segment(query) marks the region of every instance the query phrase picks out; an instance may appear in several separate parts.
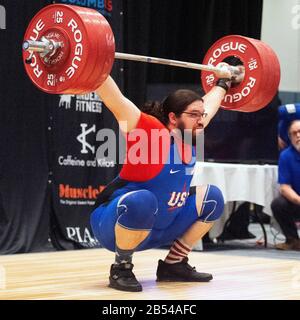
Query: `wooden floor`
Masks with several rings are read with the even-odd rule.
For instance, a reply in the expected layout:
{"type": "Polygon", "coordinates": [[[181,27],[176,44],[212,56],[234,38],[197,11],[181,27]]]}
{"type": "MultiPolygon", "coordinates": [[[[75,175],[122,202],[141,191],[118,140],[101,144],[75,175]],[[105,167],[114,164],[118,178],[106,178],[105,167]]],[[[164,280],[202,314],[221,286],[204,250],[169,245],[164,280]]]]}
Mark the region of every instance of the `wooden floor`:
{"type": "Polygon", "coordinates": [[[190,257],[190,264],[197,267],[198,271],[211,272],[214,276],[214,280],[208,283],[156,283],[155,276],[158,259],[164,258],[167,252],[166,250],[153,250],[137,253],[134,260],[136,276],[143,285],[143,292],[137,293],[130,293],[114,290],[107,287],[109,267],[113,260],[114,254],[103,249],[84,250],[43,253],[9,255],[0,257],[0,299],[84,299],[111,300],[120,299],[131,300],[136,299],[163,300],[192,299],[190,300],[249,299],[300,299],[300,261],[295,260],[240,256],[219,253],[191,252],[190,257]]]}

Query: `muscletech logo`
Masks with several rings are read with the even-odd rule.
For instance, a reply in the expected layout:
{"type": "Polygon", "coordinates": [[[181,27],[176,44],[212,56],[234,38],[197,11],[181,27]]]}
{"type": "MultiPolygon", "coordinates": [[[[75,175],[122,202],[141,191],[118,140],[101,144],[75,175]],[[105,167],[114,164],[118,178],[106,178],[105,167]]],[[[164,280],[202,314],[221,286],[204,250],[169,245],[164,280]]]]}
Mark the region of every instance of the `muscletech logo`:
{"type": "Polygon", "coordinates": [[[60,2],[66,4],[82,6],[97,10],[98,11],[103,15],[108,17],[112,17],[111,16],[113,9],[113,1],[111,0],[60,0],[60,2]]]}
{"type": "Polygon", "coordinates": [[[89,185],[86,187],[75,187],[71,186],[68,184],[59,184],[59,198],[64,199],[83,199],[96,200],[98,196],[103,190],[106,187],[103,185],[99,185],[97,188],[92,186],[93,185],[89,185]]]}
{"type": "Polygon", "coordinates": [[[6,29],[6,10],[4,6],[0,5],[0,29],[6,29]]]}

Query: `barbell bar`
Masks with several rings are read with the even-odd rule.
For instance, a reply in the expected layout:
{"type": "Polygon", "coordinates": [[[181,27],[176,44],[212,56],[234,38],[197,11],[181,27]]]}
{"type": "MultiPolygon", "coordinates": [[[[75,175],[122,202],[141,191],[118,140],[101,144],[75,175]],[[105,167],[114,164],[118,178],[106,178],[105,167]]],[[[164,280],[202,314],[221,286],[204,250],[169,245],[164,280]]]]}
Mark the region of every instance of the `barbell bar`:
{"type": "MultiPolygon", "coordinates": [[[[190,69],[205,71],[210,71],[215,73],[218,77],[229,78],[234,78],[241,75],[241,69],[233,66],[229,66],[217,67],[218,66],[200,64],[189,62],[168,59],[148,56],[132,54],[117,52],[115,52],[115,59],[125,60],[157,64],[179,67],[190,69]]],[[[55,52],[59,47],[59,43],[55,42],[56,41],[47,42],[45,37],[44,40],[40,41],[25,40],[23,43],[23,50],[27,51],[36,52],[46,55],[48,54],[51,55],[55,54],[55,52]]]]}

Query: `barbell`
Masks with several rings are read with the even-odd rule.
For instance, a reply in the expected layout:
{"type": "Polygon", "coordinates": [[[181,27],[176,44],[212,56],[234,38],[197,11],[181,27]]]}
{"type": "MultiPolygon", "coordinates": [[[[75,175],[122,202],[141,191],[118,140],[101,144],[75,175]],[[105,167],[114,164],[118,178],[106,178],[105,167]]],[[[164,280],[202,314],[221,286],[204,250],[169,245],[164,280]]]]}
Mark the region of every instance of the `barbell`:
{"type": "Polygon", "coordinates": [[[203,64],[115,52],[115,42],[113,33],[107,20],[97,11],[89,8],[60,4],[53,4],[43,8],[33,17],[24,35],[23,48],[23,57],[25,69],[29,77],[38,88],[45,92],[53,94],[83,94],[94,91],[103,83],[110,73],[115,59],[133,60],[141,62],[162,64],[192,69],[201,70],[202,87],[206,93],[211,89],[219,77],[231,78],[236,82],[227,93],[222,103],[222,108],[239,111],[250,112],[264,108],[275,95],[279,85],[280,77],[280,67],[278,59],[273,50],[266,44],[258,40],[238,35],[225,36],[212,45],[204,57],[203,64]],[[237,58],[243,67],[231,66],[216,67],[220,62],[233,57],[237,58]]]}

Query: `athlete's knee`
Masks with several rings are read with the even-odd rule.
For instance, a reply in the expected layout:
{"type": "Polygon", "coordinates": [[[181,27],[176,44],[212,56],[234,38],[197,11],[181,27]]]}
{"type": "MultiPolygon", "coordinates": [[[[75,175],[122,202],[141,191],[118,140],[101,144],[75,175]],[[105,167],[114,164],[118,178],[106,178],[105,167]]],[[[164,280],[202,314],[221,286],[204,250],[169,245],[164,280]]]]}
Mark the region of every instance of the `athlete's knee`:
{"type": "Polygon", "coordinates": [[[217,187],[213,185],[208,185],[203,201],[199,218],[200,221],[207,222],[212,222],[216,220],[221,217],[222,214],[224,209],[224,199],[221,190],[217,187]]]}
{"type": "Polygon", "coordinates": [[[130,192],[121,197],[118,203],[117,208],[117,212],[119,217],[117,222],[120,225],[130,229],[147,229],[147,230],[151,229],[154,223],[156,214],[158,209],[158,202],[156,197],[151,191],[145,190],[139,190],[130,192]]]}

